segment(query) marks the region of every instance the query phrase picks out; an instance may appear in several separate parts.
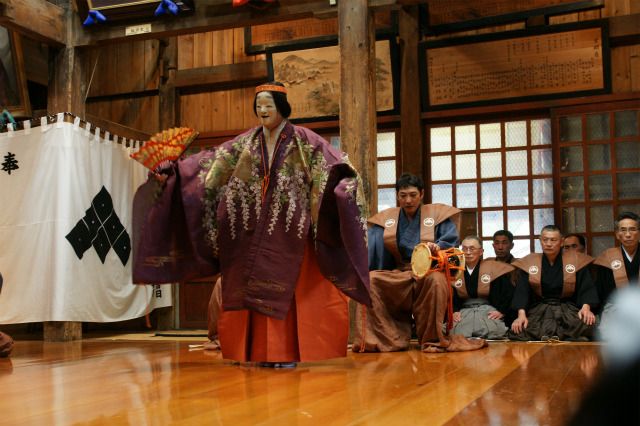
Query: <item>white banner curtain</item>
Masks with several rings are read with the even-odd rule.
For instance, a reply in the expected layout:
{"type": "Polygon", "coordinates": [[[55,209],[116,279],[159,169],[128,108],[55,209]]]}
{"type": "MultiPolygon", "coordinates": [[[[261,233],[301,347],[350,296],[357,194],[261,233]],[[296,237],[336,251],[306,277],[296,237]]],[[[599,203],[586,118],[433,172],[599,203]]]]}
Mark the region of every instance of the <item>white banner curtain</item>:
{"type": "Polygon", "coordinates": [[[140,317],[154,309],[171,305],[170,285],[157,286],[133,285],[131,271],[131,211],[135,189],[146,180],[146,170],[137,162],[129,158],[132,149],[100,137],[98,133],[90,132],[74,123],[63,122],[59,114],[59,122],[30,129],[0,133],[0,272],[5,279],[0,294],[0,324],[51,321],[114,322],[140,317]],[[85,241],[75,248],[71,242],[85,241]]]}

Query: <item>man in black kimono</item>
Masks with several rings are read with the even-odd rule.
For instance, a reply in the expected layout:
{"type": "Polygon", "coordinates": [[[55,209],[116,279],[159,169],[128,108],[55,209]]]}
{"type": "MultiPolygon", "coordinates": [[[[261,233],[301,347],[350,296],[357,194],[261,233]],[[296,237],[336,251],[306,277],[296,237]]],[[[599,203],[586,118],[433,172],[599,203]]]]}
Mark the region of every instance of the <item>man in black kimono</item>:
{"type": "Polygon", "coordinates": [[[640,237],[639,227],[640,223],[640,217],[632,212],[623,212],[617,218],[614,225],[616,238],[620,244],[620,247],[614,247],[606,250],[598,256],[594,263],[598,265],[597,276],[597,288],[603,309],[601,326],[605,323],[607,314],[612,312],[613,306],[609,300],[614,290],[631,285],[638,285],[638,279],[640,268],[640,256],[638,252],[640,237]]]}
{"type": "Polygon", "coordinates": [[[494,233],[492,245],[494,249],[495,254],[495,258],[488,258],[485,260],[494,259],[499,262],[512,263],[515,259],[511,253],[511,251],[514,247],[514,239],[513,235],[510,231],[506,230],[499,230],[494,233]]]}
{"type": "Polygon", "coordinates": [[[520,270],[512,306],[518,313],[517,319],[513,321],[509,337],[515,340],[543,340],[552,339],[586,341],[592,336],[595,320],[592,308],[597,306],[599,300],[588,266],[594,260],[589,256],[575,252],[565,254],[561,253],[563,239],[560,231],[555,225],[547,225],[542,229],[540,238],[543,254],[533,253],[512,263],[520,270]]]}
{"type": "Polygon", "coordinates": [[[467,337],[478,337],[492,339],[503,339],[513,318],[510,307],[512,300],[514,288],[509,279],[510,273],[515,268],[504,262],[499,262],[495,260],[482,260],[483,251],[480,239],[476,236],[468,236],[462,241],[461,248],[464,254],[465,264],[464,278],[452,283],[454,290],[453,298],[454,309],[453,318],[454,322],[453,333],[463,335],[467,337]]]}

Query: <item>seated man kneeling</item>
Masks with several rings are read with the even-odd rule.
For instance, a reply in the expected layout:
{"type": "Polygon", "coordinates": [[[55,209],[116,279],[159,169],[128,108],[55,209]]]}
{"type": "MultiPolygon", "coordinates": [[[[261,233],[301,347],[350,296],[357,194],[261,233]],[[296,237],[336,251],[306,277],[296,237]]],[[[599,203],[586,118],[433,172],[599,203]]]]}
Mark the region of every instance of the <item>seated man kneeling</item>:
{"type": "Polygon", "coordinates": [[[512,306],[518,313],[518,317],[513,321],[509,337],[515,340],[544,340],[551,339],[585,341],[592,337],[595,321],[592,307],[598,306],[599,300],[588,266],[593,261],[592,257],[574,251],[570,253],[561,253],[563,239],[560,231],[555,225],[548,225],[542,228],[540,239],[543,254],[533,253],[512,263],[520,270],[517,282],[512,306]]]}
{"type": "Polygon", "coordinates": [[[437,271],[432,272],[421,278],[415,277],[411,268],[410,261],[415,246],[421,242],[426,243],[433,255],[440,250],[454,247],[458,239],[457,224],[461,210],[442,204],[423,205],[424,185],[422,179],[414,175],[403,174],[396,183],[397,199],[400,207],[387,209],[369,219],[368,241],[370,278],[371,310],[359,304],[356,309],[355,329],[352,348],[353,352],[384,352],[405,350],[409,348],[413,323],[422,351],[429,352],[459,351],[479,349],[487,344],[483,339],[468,340],[461,336],[444,336],[443,325],[448,305],[450,285],[444,273],[437,271]]]}
{"type": "Polygon", "coordinates": [[[514,291],[514,287],[510,279],[510,274],[515,268],[507,263],[494,260],[482,260],[483,251],[480,239],[476,236],[468,236],[462,241],[461,248],[464,254],[465,264],[464,277],[453,283],[454,291],[454,311],[453,318],[454,322],[453,333],[462,335],[466,337],[478,337],[490,339],[503,339],[513,318],[510,308],[514,291]]]}

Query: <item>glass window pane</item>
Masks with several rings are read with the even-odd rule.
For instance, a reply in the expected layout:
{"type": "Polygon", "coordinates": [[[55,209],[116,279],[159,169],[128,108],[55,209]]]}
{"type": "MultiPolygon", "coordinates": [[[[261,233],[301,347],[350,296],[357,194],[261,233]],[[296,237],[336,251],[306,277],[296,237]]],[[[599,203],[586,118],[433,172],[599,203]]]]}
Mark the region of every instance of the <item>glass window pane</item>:
{"type": "Polygon", "coordinates": [[[551,124],[549,119],[542,119],[540,120],[531,120],[531,145],[551,145],[551,124]]]}
{"type": "Polygon", "coordinates": [[[502,186],[502,182],[498,181],[499,182],[481,182],[481,203],[482,207],[498,207],[503,205],[502,186]]]}
{"type": "Polygon", "coordinates": [[[505,122],[505,143],[506,147],[512,147],[527,146],[527,140],[526,121],[519,121],[515,122],[505,122]]]}
{"type": "Polygon", "coordinates": [[[601,206],[594,206],[590,208],[590,226],[592,232],[613,232],[613,224],[614,220],[613,211],[613,205],[603,205],[601,206]]]}
{"type": "Polygon", "coordinates": [[[640,168],[640,142],[636,141],[631,142],[619,142],[615,144],[616,158],[617,168],[640,168]]]}
{"type": "Polygon", "coordinates": [[[473,208],[477,207],[477,194],[476,183],[463,183],[456,185],[456,206],[459,208],[473,208]]]}
{"type": "Polygon", "coordinates": [[[395,132],[387,132],[385,133],[377,133],[377,157],[396,157],[395,144],[395,132]]]}
{"type": "Polygon", "coordinates": [[[396,180],[396,160],[386,160],[384,161],[378,161],[378,184],[384,185],[385,184],[395,184],[396,180]]]}
{"type": "Polygon", "coordinates": [[[550,224],[554,224],[554,208],[550,208],[546,209],[533,209],[534,226],[533,233],[538,236],[541,232],[541,229],[545,226],[550,224]]]}
{"type": "Polygon", "coordinates": [[[482,242],[482,246],[484,250],[484,253],[483,258],[495,257],[495,252],[492,244],[492,240],[483,240],[482,242]]]}
{"type": "Polygon", "coordinates": [[[618,213],[624,212],[627,211],[636,212],[634,213],[640,214],[640,204],[634,203],[630,203],[628,204],[619,204],[618,209],[618,213]]]}
{"type": "Polygon", "coordinates": [[[452,188],[452,184],[443,184],[439,185],[432,185],[431,189],[432,193],[432,198],[431,203],[441,203],[449,205],[453,205],[452,188]]]}
{"type": "Polygon", "coordinates": [[[431,177],[433,181],[444,180],[452,180],[452,173],[451,156],[431,156],[431,177]]]}
{"type": "Polygon", "coordinates": [[[553,169],[552,158],[552,153],[551,149],[535,149],[531,151],[532,157],[531,156],[532,166],[532,174],[535,175],[547,174],[551,174],[553,169]]]}
{"type": "Polygon", "coordinates": [[[388,208],[396,207],[396,192],[394,188],[382,188],[378,190],[378,212],[388,208]]]}
{"type": "Polygon", "coordinates": [[[339,150],[341,149],[341,141],[340,136],[331,136],[330,138],[330,142],[331,146],[339,150]]]}
{"type": "Polygon", "coordinates": [[[506,151],[506,176],[518,176],[527,175],[527,150],[517,150],[515,151],[506,151]]]}
{"type": "Polygon", "coordinates": [[[531,249],[530,247],[531,241],[527,239],[526,240],[520,239],[514,239],[514,247],[510,253],[516,258],[521,258],[531,253],[531,249]]]}
{"type": "Polygon", "coordinates": [[[484,149],[501,148],[501,127],[500,123],[488,123],[479,125],[480,131],[480,148],[484,149]]]}
{"type": "Polygon", "coordinates": [[[588,253],[592,256],[596,257],[604,251],[609,248],[613,247],[615,244],[615,240],[613,236],[594,236],[591,241],[591,246],[592,247],[588,248],[588,253]]]}
{"type": "Polygon", "coordinates": [[[584,181],[582,176],[573,176],[569,177],[561,177],[561,199],[563,202],[567,202],[584,201],[584,181]]]}
{"type": "Polygon", "coordinates": [[[430,128],[430,137],[431,151],[432,153],[439,152],[450,152],[452,147],[451,142],[451,127],[442,127],[438,128],[430,128]]]}
{"type": "Polygon", "coordinates": [[[586,228],[585,209],[581,207],[567,207],[562,209],[562,216],[563,230],[567,233],[582,233],[586,232],[586,228]]]}
{"type": "Polygon", "coordinates": [[[455,126],[455,147],[456,151],[469,150],[476,150],[476,138],[475,125],[468,125],[464,126],[455,126]]]}
{"type": "Polygon", "coordinates": [[[507,221],[508,225],[507,229],[512,232],[514,236],[526,236],[530,234],[529,215],[529,210],[509,210],[507,213],[507,221]]]}
{"type": "Polygon", "coordinates": [[[625,199],[634,198],[640,198],[640,173],[617,173],[617,194],[618,198],[625,199]]]}
{"type": "Polygon", "coordinates": [[[490,152],[488,153],[481,153],[480,166],[481,164],[481,177],[483,178],[502,177],[502,171],[501,152],[490,152]]]}
{"type": "Polygon", "coordinates": [[[529,205],[528,188],[528,180],[511,180],[507,182],[507,202],[508,206],[529,205]]]}
{"type": "Polygon", "coordinates": [[[482,237],[492,237],[495,232],[504,228],[503,221],[503,211],[482,211],[482,237]]]}
{"type": "Polygon", "coordinates": [[[615,112],[614,116],[615,124],[615,137],[631,136],[640,134],[638,126],[638,114],[640,111],[634,110],[624,111],[615,112]]]}
{"type": "Polygon", "coordinates": [[[553,178],[546,178],[544,179],[533,179],[532,183],[533,185],[532,192],[533,190],[533,204],[537,205],[546,204],[553,204],[553,178]]]}
{"type": "Polygon", "coordinates": [[[560,121],[560,141],[563,142],[578,141],[582,140],[582,121],[581,116],[577,116],[573,117],[561,117],[559,123],[560,121]]]}
{"type": "Polygon", "coordinates": [[[609,144],[598,144],[594,145],[588,145],[588,166],[590,171],[605,170],[611,169],[611,162],[609,144]]]}
{"type": "Polygon", "coordinates": [[[587,132],[586,134],[587,140],[596,140],[609,139],[610,135],[609,128],[609,113],[605,113],[601,114],[591,114],[586,116],[586,120],[587,132]]]}
{"type": "Polygon", "coordinates": [[[594,201],[605,200],[611,200],[613,195],[612,186],[612,179],[611,175],[593,175],[589,177],[589,194],[590,200],[594,201]]]}
{"type": "Polygon", "coordinates": [[[566,147],[560,147],[560,170],[563,172],[579,172],[583,171],[583,150],[582,146],[570,146],[566,147]]]}
{"type": "Polygon", "coordinates": [[[475,179],[477,175],[476,174],[476,154],[466,154],[462,155],[456,155],[455,159],[456,163],[456,179],[475,179]]]}

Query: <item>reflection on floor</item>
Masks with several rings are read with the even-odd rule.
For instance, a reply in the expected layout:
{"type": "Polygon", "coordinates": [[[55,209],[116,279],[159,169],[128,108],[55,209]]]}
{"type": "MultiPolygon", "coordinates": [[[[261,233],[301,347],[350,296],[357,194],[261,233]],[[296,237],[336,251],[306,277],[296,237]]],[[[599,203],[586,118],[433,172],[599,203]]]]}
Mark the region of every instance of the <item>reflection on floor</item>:
{"type": "Polygon", "coordinates": [[[0,385],[5,391],[0,399],[0,424],[15,425],[225,424],[234,425],[272,424],[373,425],[405,424],[436,425],[562,425],[577,407],[582,397],[601,369],[600,345],[596,344],[491,342],[488,348],[470,353],[424,354],[416,350],[381,354],[349,354],[347,358],[315,363],[304,363],[293,369],[277,370],[237,364],[222,359],[220,352],[200,350],[193,345],[204,341],[199,337],[186,337],[189,341],[147,336],[135,340],[91,338],[76,342],[52,343],[37,341],[17,341],[11,359],[0,359],[0,385]]]}

